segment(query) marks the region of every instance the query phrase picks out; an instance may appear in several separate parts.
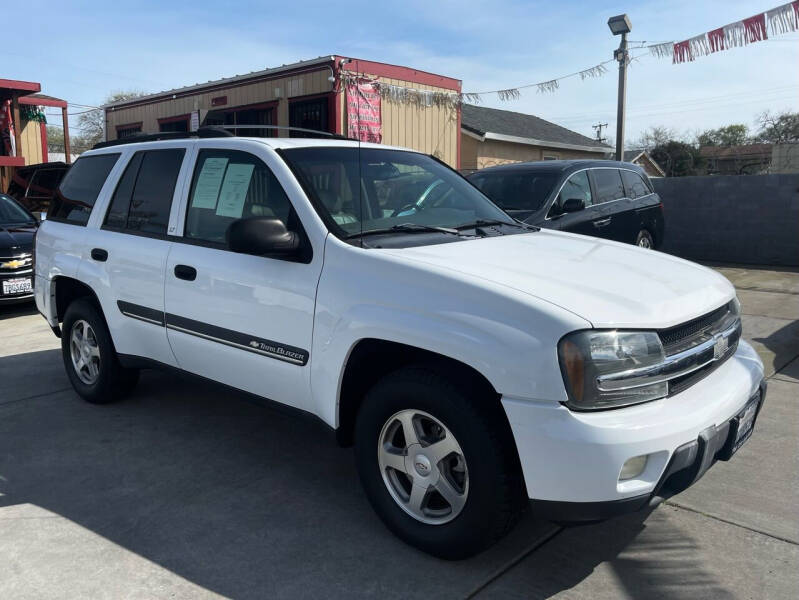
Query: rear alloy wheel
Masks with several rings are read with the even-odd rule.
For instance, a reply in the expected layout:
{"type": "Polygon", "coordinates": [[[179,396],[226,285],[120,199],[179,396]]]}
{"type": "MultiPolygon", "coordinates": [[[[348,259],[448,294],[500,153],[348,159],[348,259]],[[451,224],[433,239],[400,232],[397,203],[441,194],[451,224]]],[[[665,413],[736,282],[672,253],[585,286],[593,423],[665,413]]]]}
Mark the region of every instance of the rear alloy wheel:
{"type": "Polygon", "coordinates": [[[650,233],[646,230],[641,230],[638,234],[636,244],[639,247],[647,249],[654,249],[654,242],[652,237],[650,233]]]}
{"type": "Polygon", "coordinates": [[[78,320],[73,323],[69,341],[72,364],[78,378],[86,385],[92,385],[97,381],[100,371],[100,352],[95,333],[91,326],[84,320],[78,320]]]}
{"type": "Polygon", "coordinates": [[[404,367],[378,381],[366,395],[357,415],[355,426],[355,458],[361,480],[373,508],[389,529],[408,544],[438,557],[452,560],[467,558],[485,549],[509,531],[528,502],[514,440],[502,408],[491,390],[474,376],[458,371],[437,370],[435,366],[417,365],[404,367]]]}
{"type": "Polygon", "coordinates": [[[80,298],[70,303],[66,310],[62,326],[62,353],[64,365],[71,383],[76,392],[89,402],[99,404],[107,403],[122,397],[131,391],[138,381],[139,371],[135,369],[125,369],[119,363],[112,340],[103,316],[96,304],[87,298],[80,298]]]}

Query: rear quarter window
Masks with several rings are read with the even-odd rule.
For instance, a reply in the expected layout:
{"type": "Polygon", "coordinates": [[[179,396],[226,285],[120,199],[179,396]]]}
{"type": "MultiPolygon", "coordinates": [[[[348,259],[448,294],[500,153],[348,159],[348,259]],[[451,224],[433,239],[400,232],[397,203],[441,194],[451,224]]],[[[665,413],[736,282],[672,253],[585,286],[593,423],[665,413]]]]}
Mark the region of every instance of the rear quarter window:
{"type": "Polygon", "coordinates": [[[644,179],[638,173],[628,170],[621,170],[621,173],[625,189],[628,197],[633,199],[645,196],[651,193],[650,189],[644,179]]]}
{"type": "Polygon", "coordinates": [[[48,218],[52,220],[82,225],[87,223],[93,207],[109,173],[119,158],[120,153],[113,153],[82,157],[71,167],[62,181],[53,202],[51,213],[48,218]]]}

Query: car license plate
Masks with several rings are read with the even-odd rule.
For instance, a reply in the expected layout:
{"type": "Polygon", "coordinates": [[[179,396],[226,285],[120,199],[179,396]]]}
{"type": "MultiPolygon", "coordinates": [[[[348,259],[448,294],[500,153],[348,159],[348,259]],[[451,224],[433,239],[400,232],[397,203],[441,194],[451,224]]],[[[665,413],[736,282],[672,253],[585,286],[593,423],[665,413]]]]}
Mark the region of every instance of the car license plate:
{"type": "Polygon", "coordinates": [[[3,295],[12,295],[28,293],[32,292],[32,283],[31,278],[17,278],[3,281],[3,295]]]}
{"type": "Polygon", "coordinates": [[[744,408],[736,417],[737,424],[735,440],[733,444],[731,453],[734,454],[751,436],[753,429],[761,398],[759,392],[744,408]]]}

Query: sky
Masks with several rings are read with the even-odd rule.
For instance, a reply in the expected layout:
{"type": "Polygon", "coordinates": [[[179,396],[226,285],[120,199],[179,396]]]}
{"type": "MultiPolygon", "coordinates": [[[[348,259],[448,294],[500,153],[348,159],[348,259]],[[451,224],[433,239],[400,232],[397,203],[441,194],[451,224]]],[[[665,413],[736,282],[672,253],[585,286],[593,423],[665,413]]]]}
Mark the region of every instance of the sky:
{"type": "MultiPolygon", "coordinates": [[[[75,104],[97,106],[110,92],[133,89],[154,92],[332,54],[403,65],[461,79],[465,92],[503,89],[553,79],[610,60],[620,38],[612,36],[606,24],[608,17],[626,12],[632,23],[631,41],[651,43],[684,39],[783,4],[785,0],[639,0],[615,1],[587,0],[535,1],[413,0],[374,2],[226,2],[219,0],[114,2],[44,2],[36,3],[36,18],[25,2],[12,2],[4,9],[5,23],[23,23],[24,44],[5,44],[0,78],[39,81],[44,92],[75,104]]],[[[628,73],[626,140],[633,141],[650,126],[665,126],[685,135],[733,123],[743,123],[756,130],[756,117],[764,111],[799,110],[799,33],[794,32],[678,65],[650,55],[646,49],[635,49],[628,73]]],[[[593,137],[592,124],[609,123],[608,135],[615,136],[617,71],[614,63],[603,77],[581,81],[577,76],[562,82],[557,92],[545,94],[527,88],[516,101],[501,102],[494,95],[486,96],[483,105],[532,114],[593,137]]],[[[73,115],[84,109],[69,107],[73,115]]],[[[49,122],[61,123],[54,115],[49,122]]]]}

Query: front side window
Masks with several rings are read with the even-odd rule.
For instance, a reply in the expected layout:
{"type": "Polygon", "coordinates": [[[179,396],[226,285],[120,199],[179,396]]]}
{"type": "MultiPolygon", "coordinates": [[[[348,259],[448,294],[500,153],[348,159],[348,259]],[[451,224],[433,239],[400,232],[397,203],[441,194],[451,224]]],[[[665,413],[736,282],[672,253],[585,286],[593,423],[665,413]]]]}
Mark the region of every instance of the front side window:
{"type": "Polygon", "coordinates": [[[597,196],[595,202],[596,204],[607,202],[625,197],[625,192],[621,177],[618,169],[607,168],[592,169],[597,196]]]}
{"type": "Polygon", "coordinates": [[[564,184],[558,196],[550,209],[548,216],[552,217],[563,213],[563,205],[566,200],[575,199],[582,200],[585,207],[593,205],[593,199],[587,171],[580,171],[570,176],[564,184]]]}
{"type": "Polygon", "coordinates": [[[467,225],[482,220],[514,224],[512,219],[477,189],[448,167],[428,156],[416,152],[370,148],[342,147],[309,147],[283,150],[282,154],[307,191],[321,217],[336,234],[342,237],[361,235],[366,232],[388,230],[392,227],[408,225],[452,228],[467,225]]]}
{"type": "Polygon", "coordinates": [[[622,170],[621,173],[627,195],[627,197],[634,199],[647,195],[651,193],[648,187],[641,176],[637,173],[627,170],[622,170]]]}
{"type": "Polygon", "coordinates": [[[528,171],[528,172],[501,171],[497,172],[477,173],[468,178],[488,197],[505,210],[518,210],[537,211],[544,205],[560,176],[557,172],[528,171]]]}
{"type": "Polygon", "coordinates": [[[166,235],[173,196],[185,152],[182,148],[136,152],[131,159],[114,193],[105,221],[105,225],[115,229],[159,235],[166,235]]]}
{"type": "Polygon", "coordinates": [[[212,150],[200,151],[196,164],[189,196],[184,237],[222,244],[226,243],[226,232],[231,223],[241,218],[268,217],[280,219],[290,229],[296,229],[293,219],[293,210],[287,195],[271,170],[260,159],[244,151],[212,150]]]}
{"type": "Polygon", "coordinates": [[[61,183],[57,192],[49,218],[53,220],[83,225],[87,223],[92,209],[107,177],[121,154],[118,153],[87,156],[81,157],[72,165],[61,183]]]}

